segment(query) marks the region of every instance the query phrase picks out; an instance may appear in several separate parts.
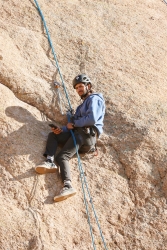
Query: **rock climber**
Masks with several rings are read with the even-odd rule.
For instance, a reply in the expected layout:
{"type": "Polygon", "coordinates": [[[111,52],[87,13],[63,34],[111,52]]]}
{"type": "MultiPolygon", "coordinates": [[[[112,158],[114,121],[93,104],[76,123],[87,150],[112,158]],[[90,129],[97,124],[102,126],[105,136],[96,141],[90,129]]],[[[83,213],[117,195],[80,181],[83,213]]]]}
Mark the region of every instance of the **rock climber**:
{"type": "Polygon", "coordinates": [[[92,89],[92,84],[90,78],[85,74],[80,74],[75,77],[73,81],[73,87],[81,98],[83,102],[77,107],[76,111],[71,120],[66,126],[51,128],[52,132],[48,136],[45,153],[43,154],[46,158],[46,161],[40,165],[36,166],[35,171],[40,174],[51,173],[56,172],[57,168],[54,159],[59,166],[61,174],[62,181],[64,185],[59,194],[54,197],[54,201],[61,201],[76,194],[76,190],[72,187],[71,180],[69,161],[73,156],[76,152],[76,146],[80,152],[86,153],[95,149],[96,141],[97,139],[103,131],[103,122],[105,111],[105,102],[101,93],[94,93],[92,89]],[[55,158],[56,151],[59,144],[63,144],[62,148],[55,158]],[[73,130],[76,142],[75,146],[70,130],[73,130]]]}

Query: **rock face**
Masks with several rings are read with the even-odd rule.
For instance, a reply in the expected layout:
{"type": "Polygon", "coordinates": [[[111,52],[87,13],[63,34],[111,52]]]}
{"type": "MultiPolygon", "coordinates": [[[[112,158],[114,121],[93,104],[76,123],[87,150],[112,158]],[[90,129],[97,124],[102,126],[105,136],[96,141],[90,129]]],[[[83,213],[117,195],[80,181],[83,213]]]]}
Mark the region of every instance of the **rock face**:
{"type": "MultiPolygon", "coordinates": [[[[92,78],[94,89],[98,92],[102,92],[106,101],[106,112],[104,124],[104,133],[98,141],[99,156],[81,155],[81,160],[96,213],[108,249],[134,250],[167,250],[167,206],[166,202],[167,194],[167,89],[167,52],[166,48],[167,34],[167,6],[164,1],[146,0],[131,1],[81,0],[53,1],[40,0],[39,4],[46,20],[69,98],[74,109],[80,101],[71,86],[72,79],[79,73],[85,72],[92,78]]],[[[33,168],[44,159],[42,155],[48,134],[50,130],[48,124],[51,119],[59,125],[66,123],[66,110],[69,104],[62,86],[60,89],[61,103],[59,99],[58,91],[54,86],[54,81],[62,82],[47,39],[43,25],[34,1],[1,0],[0,7],[0,143],[0,250],[84,250],[93,249],[85,207],[77,160],[75,156],[70,162],[73,181],[73,185],[77,190],[77,195],[59,203],[54,203],[53,198],[59,191],[62,185],[59,173],[43,175],[37,175],[33,168]]],[[[92,209],[90,197],[86,194],[95,246],[97,250],[105,249],[98,228],[92,209]]]]}

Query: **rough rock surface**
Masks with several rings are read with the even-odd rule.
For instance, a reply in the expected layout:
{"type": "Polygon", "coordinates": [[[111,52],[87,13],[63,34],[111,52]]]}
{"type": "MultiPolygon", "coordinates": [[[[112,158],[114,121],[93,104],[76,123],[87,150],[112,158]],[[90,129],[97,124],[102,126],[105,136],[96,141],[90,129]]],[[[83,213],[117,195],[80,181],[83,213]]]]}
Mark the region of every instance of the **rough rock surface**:
{"type": "MultiPolygon", "coordinates": [[[[99,154],[96,158],[91,155],[81,156],[83,166],[95,209],[108,249],[123,250],[167,250],[167,242],[167,126],[167,52],[166,48],[167,34],[167,6],[164,1],[150,0],[118,1],[100,0],[69,0],[63,1],[39,0],[39,4],[45,17],[71,103],[74,108],[78,105],[79,99],[71,87],[71,82],[75,75],[81,72],[86,72],[92,79],[95,90],[103,93],[106,101],[106,112],[104,128],[104,133],[98,141],[99,154]]],[[[57,91],[52,83],[60,79],[43,26],[34,1],[1,0],[0,7],[0,153],[0,250],[84,250],[93,249],[91,240],[76,157],[70,161],[73,180],[73,185],[77,190],[77,195],[57,204],[53,202],[54,195],[59,192],[62,185],[59,173],[44,175],[37,175],[34,170],[35,166],[43,160],[42,155],[49,130],[48,124],[50,119],[61,125],[66,121],[66,115],[62,114],[57,91]]],[[[91,202],[86,194],[96,248],[100,250],[104,248],[91,208],[91,202]]],[[[61,95],[63,99],[62,110],[65,114],[67,103],[63,88],[61,88],[61,95]]]]}

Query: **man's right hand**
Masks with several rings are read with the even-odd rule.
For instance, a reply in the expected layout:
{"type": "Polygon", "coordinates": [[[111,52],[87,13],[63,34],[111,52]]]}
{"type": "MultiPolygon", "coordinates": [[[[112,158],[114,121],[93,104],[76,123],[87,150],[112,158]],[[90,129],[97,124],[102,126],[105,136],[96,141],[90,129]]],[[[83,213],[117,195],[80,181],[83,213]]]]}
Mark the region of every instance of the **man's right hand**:
{"type": "Polygon", "coordinates": [[[66,126],[69,130],[74,129],[74,124],[72,123],[68,123],[66,126]]]}
{"type": "Polygon", "coordinates": [[[51,128],[52,132],[56,134],[58,134],[62,133],[62,129],[60,128],[51,128]]]}

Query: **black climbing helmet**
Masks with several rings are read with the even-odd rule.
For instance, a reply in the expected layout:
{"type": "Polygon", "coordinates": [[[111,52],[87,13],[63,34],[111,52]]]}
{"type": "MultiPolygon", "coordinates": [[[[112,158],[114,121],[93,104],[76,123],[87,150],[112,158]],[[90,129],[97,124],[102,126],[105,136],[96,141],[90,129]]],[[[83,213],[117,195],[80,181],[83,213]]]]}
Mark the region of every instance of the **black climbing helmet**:
{"type": "Polygon", "coordinates": [[[75,86],[79,83],[82,83],[86,85],[90,83],[91,84],[90,78],[85,74],[79,74],[81,75],[77,75],[74,79],[73,82],[73,86],[75,90],[75,86]]]}

